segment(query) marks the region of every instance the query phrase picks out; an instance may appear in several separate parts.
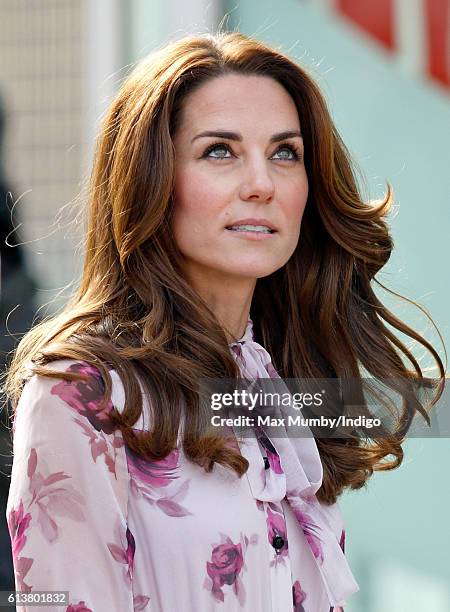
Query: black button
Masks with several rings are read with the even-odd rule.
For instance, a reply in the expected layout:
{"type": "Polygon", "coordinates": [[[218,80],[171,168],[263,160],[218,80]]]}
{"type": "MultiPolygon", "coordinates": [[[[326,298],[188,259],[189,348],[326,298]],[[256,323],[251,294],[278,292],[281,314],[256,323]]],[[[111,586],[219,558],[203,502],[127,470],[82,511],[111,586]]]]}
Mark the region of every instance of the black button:
{"type": "Polygon", "coordinates": [[[285,541],[283,537],[279,535],[278,535],[274,537],[272,543],[273,546],[277,551],[282,549],[285,543],[285,541]]]}
{"type": "Polygon", "coordinates": [[[264,461],[264,465],[265,469],[269,469],[270,468],[270,464],[268,459],[269,458],[265,456],[263,457],[264,461]]]}

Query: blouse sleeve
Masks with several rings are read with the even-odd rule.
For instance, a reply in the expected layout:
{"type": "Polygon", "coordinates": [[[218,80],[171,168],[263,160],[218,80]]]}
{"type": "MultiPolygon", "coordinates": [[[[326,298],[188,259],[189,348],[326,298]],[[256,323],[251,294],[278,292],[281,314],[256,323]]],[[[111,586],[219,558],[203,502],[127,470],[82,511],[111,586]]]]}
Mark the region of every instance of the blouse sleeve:
{"type": "MultiPolygon", "coordinates": [[[[103,382],[97,369],[84,362],[70,362],[65,360],[52,363],[54,369],[82,372],[89,374],[89,381],[68,381],[34,375],[25,385],[16,410],[13,426],[13,462],[6,514],[11,541],[16,590],[30,596],[37,591],[68,591],[68,603],[50,608],[69,612],[133,611],[132,568],[135,545],[134,538],[127,525],[128,473],[123,439],[120,430],[115,431],[108,417],[111,402],[104,408],[99,405],[103,390],[103,382]]],[[[48,612],[49,606],[17,604],[18,612],[48,612]]]]}

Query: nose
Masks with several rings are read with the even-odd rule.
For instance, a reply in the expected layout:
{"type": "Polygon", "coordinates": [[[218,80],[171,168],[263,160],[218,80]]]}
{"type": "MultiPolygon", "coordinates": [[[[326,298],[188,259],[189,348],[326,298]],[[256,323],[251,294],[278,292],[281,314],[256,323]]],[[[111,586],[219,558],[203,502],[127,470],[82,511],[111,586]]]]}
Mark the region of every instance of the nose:
{"type": "Polygon", "coordinates": [[[245,179],[242,182],[240,192],[241,199],[246,200],[269,201],[273,198],[274,190],[274,183],[268,171],[265,159],[259,160],[259,159],[248,163],[243,170],[245,179]]]}

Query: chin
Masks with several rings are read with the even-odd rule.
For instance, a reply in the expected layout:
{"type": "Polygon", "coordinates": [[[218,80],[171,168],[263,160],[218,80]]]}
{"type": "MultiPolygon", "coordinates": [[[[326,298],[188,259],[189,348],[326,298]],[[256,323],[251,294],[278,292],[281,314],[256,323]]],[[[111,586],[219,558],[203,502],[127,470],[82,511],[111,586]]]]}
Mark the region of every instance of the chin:
{"type": "Polygon", "coordinates": [[[231,276],[235,276],[243,278],[254,279],[263,278],[270,275],[278,269],[278,267],[268,266],[264,267],[260,266],[250,266],[246,267],[240,266],[236,269],[228,269],[227,271],[231,276]]]}

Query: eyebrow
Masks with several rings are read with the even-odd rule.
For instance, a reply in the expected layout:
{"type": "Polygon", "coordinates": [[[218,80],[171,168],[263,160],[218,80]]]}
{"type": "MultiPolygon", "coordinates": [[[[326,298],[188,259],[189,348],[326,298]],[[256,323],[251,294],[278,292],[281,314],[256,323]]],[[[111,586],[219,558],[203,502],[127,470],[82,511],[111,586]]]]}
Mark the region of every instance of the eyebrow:
{"type": "MultiPolygon", "coordinates": [[[[217,130],[213,131],[205,131],[195,136],[191,141],[191,143],[197,139],[203,137],[215,137],[237,141],[242,142],[243,138],[240,133],[233,132],[225,130],[217,130]]],[[[290,138],[296,137],[303,138],[300,130],[288,130],[271,136],[270,141],[272,143],[281,141],[290,138]]]]}

